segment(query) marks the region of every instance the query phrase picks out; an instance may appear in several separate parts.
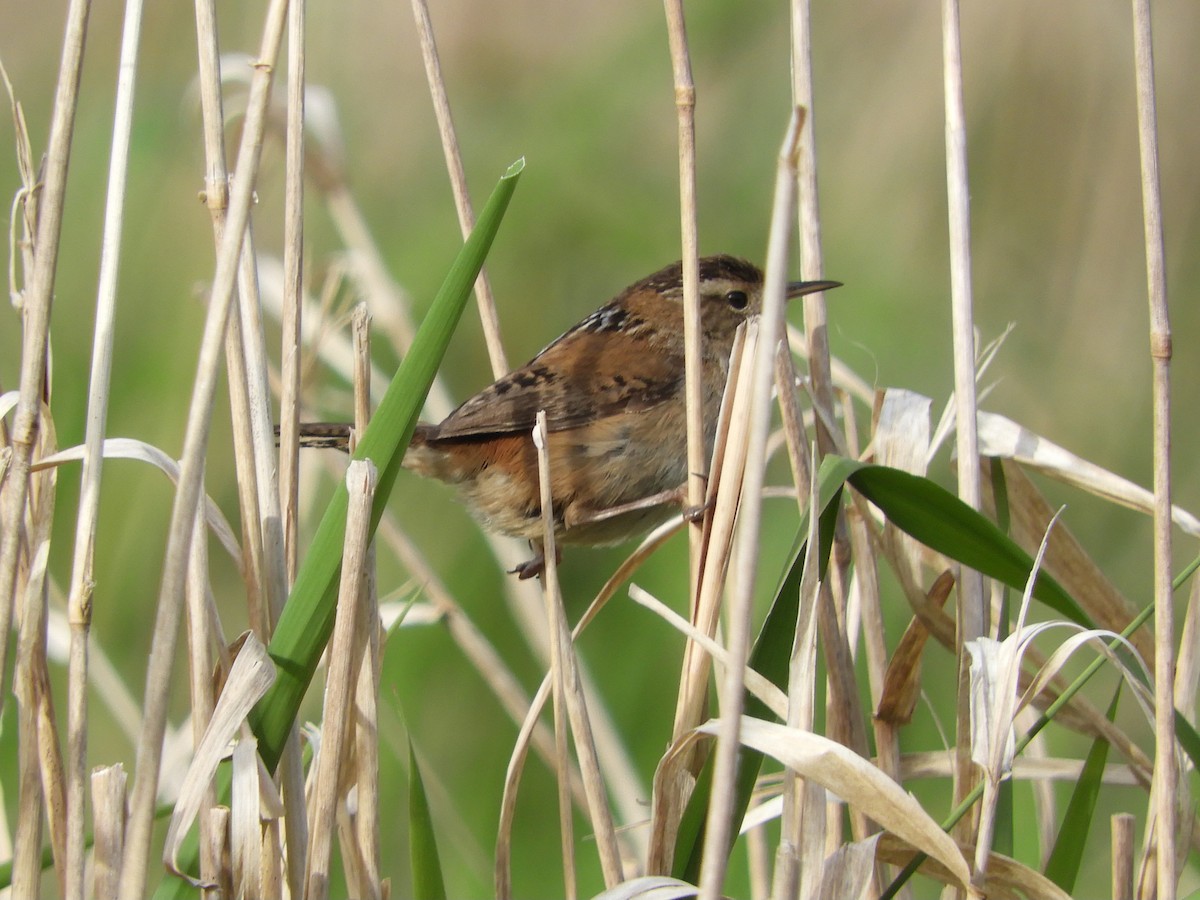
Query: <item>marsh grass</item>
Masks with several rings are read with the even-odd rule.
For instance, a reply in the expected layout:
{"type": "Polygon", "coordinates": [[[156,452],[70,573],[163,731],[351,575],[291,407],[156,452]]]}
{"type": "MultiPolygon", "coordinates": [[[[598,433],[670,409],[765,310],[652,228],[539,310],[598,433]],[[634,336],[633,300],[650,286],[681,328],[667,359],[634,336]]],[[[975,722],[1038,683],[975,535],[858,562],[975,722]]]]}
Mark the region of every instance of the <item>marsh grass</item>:
{"type": "MultiPolygon", "coordinates": [[[[21,327],[20,388],[3,395],[0,614],[5,719],[6,882],[14,896],[357,896],[547,895],[934,896],[944,883],[965,896],[1061,897],[1107,885],[1113,897],[1170,897],[1195,879],[1186,857],[1197,836],[1190,777],[1199,742],[1185,719],[1195,702],[1194,607],[1177,643],[1172,598],[1193,570],[1172,571],[1172,533],[1200,534],[1200,522],[1171,504],[1169,328],[1148,5],[1133,2],[1138,111],[1151,326],[1154,489],[1148,492],[1019,424],[981,409],[1001,347],[975,345],[966,126],[957,2],[941,3],[955,389],[938,419],[932,400],[899,388],[877,389],[832,353],[824,298],[805,298],[803,333],[785,321],[782,300],[795,244],[804,278],[823,276],[810,12],[803,1],[791,11],[792,120],[781,117],[763,316],[737,340],[713,459],[703,459],[692,414],[689,495],[704,515],[663,525],[605,576],[581,615],[581,589],[550,560],[540,584],[499,576],[526,552],[503,538],[473,536],[466,564],[483,576],[441,570],[416,491],[391,491],[418,413],[445,415],[454,393],[436,372],[473,286],[493,375],[507,367],[498,310],[482,270],[522,168],[510,167],[475,219],[429,11],[413,0],[422,54],[465,247],[446,249],[440,291],[421,313],[395,281],[344,167],[332,100],[307,86],[305,7],[268,3],[256,63],[242,79],[229,78],[211,2],[196,2],[205,190],[214,246],[193,381],[163,402],[187,411],[181,459],[149,442],[109,436],[115,364],[118,268],[152,264],[125,237],[141,3],[128,4],[117,88],[85,425],[63,423],[58,397],[79,385],[47,385],[51,337],[80,339],[84,318],[51,319],[62,222],[88,7],[72,2],[45,162],[27,133],[18,90],[8,83],[21,188],[13,208],[10,272],[21,327]],[[121,521],[159,585],[155,602],[145,604],[148,663],[91,633],[103,478],[118,458],[161,469],[176,486],[167,536],[121,521]],[[1154,550],[1143,553],[1143,604],[1124,597],[1027,472],[1153,516],[1154,550]],[[508,764],[483,801],[446,779],[442,754],[424,752],[429,717],[455,717],[454,742],[468,760],[500,746],[508,764]],[[670,651],[649,685],[625,635],[589,644],[614,602],[629,597],[651,612],[670,651]],[[333,395],[355,410],[354,458],[299,453],[296,433],[313,397],[333,395]],[[251,227],[264,146],[285,146],[281,263],[251,227]],[[385,680],[397,657],[421,656],[420,640],[440,641],[425,706],[385,680]],[[445,707],[458,682],[436,683],[448,657],[486,687],[489,708],[445,707]],[[953,433],[959,496],[924,476],[953,433]],[[385,336],[403,361],[393,379],[372,356],[370,330],[385,336]],[[307,240],[312,209],[327,217],[336,249],[313,251],[307,240]],[[59,497],[59,468],[83,459],[80,501],[59,497]],[[69,555],[51,553],[55,520],[76,515],[69,555]],[[509,612],[521,647],[492,638],[496,608],[509,612]],[[1098,873],[1093,843],[1111,830],[1110,875],[1098,873]],[[680,529],[689,532],[687,563],[662,547],[680,529]],[[1111,826],[1097,796],[1120,784],[1111,826]],[[360,296],[351,329],[335,300],[360,296]],[[280,449],[272,446],[273,397],[279,396],[280,449]],[[85,437],[81,448],[58,449],[62,430],[85,437]],[[1061,813],[1052,784],[1066,782],[1073,796],[1061,813]],[[236,100],[236,164],[225,163],[236,100]],[[1135,699],[1141,716],[1118,715],[1118,697],[1135,699]],[[940,738],[912,726],[922,716],[940,722],[940,738]],[[113,722],[123,725],[127,747],[111,752],[113,722]],[[908,601],[900,629],[886,610],[908,601]],[[1046,729],[1082,739],[1047,744],[1046,729]],[[480,808],[492,824],[479,847],[480,808]]],[[[689,364],[696,362],[696,84],[682,3],[665,3],[675,93],[689,364]]],[[[547,518],[550,467],[537,429],[547,518]]]]}

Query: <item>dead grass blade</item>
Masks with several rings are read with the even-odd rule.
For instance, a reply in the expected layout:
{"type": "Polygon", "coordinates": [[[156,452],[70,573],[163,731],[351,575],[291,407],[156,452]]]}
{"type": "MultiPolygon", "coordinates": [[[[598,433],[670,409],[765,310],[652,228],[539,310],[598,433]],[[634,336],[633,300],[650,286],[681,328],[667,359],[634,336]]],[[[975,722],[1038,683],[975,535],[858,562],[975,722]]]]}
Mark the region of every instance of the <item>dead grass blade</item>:
{"type": "Polygon", "coordinates": [[[186,832],[201,810],[203,796],[219,764],[226,754],[229,742],[242,729],[248,712],[275,679],[274,666],[261,642],[252,634],[247,634],[232,667],[203,738],[197,747],[177,799],[164,843],[163,860],[168,870],[199,886],[196,880],[182,871],[178,863],[178,855],[186,832]]]}

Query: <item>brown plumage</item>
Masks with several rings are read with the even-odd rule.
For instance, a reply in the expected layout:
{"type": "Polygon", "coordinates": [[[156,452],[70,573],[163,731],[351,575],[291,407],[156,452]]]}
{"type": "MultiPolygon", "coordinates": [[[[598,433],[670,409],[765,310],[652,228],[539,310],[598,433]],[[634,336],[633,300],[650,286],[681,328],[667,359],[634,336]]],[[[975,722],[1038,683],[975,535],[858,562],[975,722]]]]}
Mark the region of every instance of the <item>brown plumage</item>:
{"type": "MultiPolygon", "coordinates": [[[[637,282],[562,335],[528,362],[467,400],[439,424],[418,424],[404,466],[456,486],[466,503],[488,529],[537,541],[542,532],[536,453],[531,436],[538,410],[546,410],[556,539],[560,542],[597,545],[617,542],[641,532],[669,516],[673,505],[663,497],[686,481],[686,443],[682,268],[678,261],[637,282]],[[649,497],[663,501],[638,506],[649,497]],[[614,508],[635,507],[612,516],[614,508]]],[[[700,260],[702,387],[707,450],[710,454],[734,336],[738,325],[761,310],[763,275],[754,264],[722,254],[700,260]]],[[[838,282],[797,282],[788,285],[789,298],[838,286],[838,282]]],[[[519,569],[524,578],[540,570],[540,558],[519,569]]]]}
{"type": "MultiPolygon", "coordinates": [[[[486,526],[502,533],[536,540],[542,531],[536,453],[530,435],[538,410],[545,410],[557,539],[565,543],[612,544],[648,528],[670,515],[671,505],[665,504],[598,519],[597,514],[679,488],[686,480],[682,266],[677,262],[635,283],[542,350],[533,359],[469,399],[438,425],[419,425],[404,466],[457,486],[467,504],[486,526]]],[[[704,419],[709,453],[736,327],[760,310],[763,276],[757,266],[730,256],[710,256],[700,261],[704,419]]],[[[835,286],[832,282],[790,284],[789,297],[835,286]]]]}

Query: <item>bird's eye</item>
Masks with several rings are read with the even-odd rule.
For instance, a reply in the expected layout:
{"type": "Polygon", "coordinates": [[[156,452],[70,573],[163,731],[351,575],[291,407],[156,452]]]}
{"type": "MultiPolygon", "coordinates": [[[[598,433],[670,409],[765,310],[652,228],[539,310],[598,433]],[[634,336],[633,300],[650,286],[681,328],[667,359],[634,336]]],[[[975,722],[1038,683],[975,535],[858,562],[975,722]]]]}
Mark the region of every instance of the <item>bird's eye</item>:
{"type": "Polygon", "coordinates": [[[749,302],[747,294],[743,291],[739,290],[731,290],[724,296],[727,303],[732,309],[740,311],[746,309],[749,302]]]}

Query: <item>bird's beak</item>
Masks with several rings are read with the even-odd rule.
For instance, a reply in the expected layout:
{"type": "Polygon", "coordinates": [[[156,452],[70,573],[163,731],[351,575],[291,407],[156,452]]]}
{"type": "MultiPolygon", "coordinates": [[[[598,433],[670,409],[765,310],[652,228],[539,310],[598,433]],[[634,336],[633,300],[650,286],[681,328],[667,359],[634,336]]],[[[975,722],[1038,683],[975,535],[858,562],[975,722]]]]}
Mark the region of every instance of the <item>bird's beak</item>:
{"type": "Polygon", "coordinates": [[[829,280],[822,280],[820,281],[807,281],[789,282],[787,286],[786,298],[791,299],[806,295],[836,288],[842,286],[841,282],[829,280]]]}

